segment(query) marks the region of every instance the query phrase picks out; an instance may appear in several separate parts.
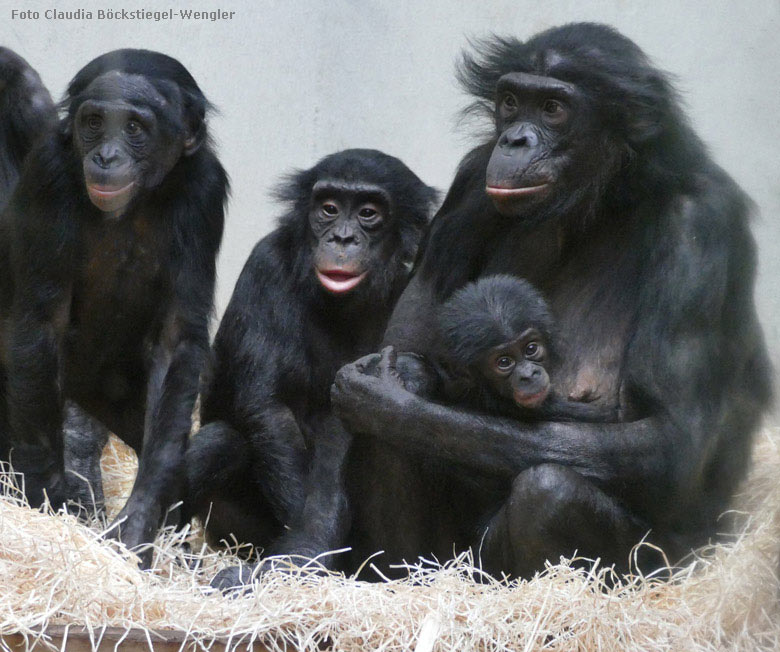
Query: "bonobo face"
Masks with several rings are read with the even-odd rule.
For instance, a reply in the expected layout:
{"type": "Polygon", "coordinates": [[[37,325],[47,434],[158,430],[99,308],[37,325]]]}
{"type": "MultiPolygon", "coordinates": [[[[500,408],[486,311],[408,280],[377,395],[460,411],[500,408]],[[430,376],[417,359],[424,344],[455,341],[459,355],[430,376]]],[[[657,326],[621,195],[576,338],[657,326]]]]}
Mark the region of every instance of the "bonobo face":
{"type": "Polygon", "coordinates": [[[544,340],[540,332],[532,328],[525,331],[516,339],[489,349],[479,364],[479,372],[488,382],[494,392],[515,402],[518,406],[531,409],[539,407],[547,397],[550,389],[550,379],[544,365],[547,359],[547,351],[544,340]]]}
{"type": "Polygon", "coordinates": [[[371,184],[351,183],[340,180],[318,180],[313,187],[311,208],[309,216],[311,230],[314,237],[314,272],[321,286],[328,292],[335,295],[342,295],[352,292],[372,273],[378,270],[372,268],[379,259],[378,245],[388,226],[390,201],[387,193],[382,188],[371,184]]]}
{"type": "Polygon", "coordinates": [[[509,73],[499,79],[496,93],[495,116],[498,138],[486,170],[486,191],[500,214],[515,216],[555,194],[566,190],[568,185],[562,183],[572,162],[570,136],[576,130],[581,133],[583,127],[584,99],[574,85],[552,78],[523,73],[509,73]]]}
{"type": "Polygon", "coordinates": [[[182,155],[194,152],[195,145],[184,125],[182,109],[175,94],[170,97],[163,96],[145,77],[112,71],[96,78],[80,98],[81,103],[74,116],[72,128],[75,146],[81,158],[86,189],[91,202],[103,212],[115,215],[124,213],[131,201],[145,190],[158,186],[182,155]]]}

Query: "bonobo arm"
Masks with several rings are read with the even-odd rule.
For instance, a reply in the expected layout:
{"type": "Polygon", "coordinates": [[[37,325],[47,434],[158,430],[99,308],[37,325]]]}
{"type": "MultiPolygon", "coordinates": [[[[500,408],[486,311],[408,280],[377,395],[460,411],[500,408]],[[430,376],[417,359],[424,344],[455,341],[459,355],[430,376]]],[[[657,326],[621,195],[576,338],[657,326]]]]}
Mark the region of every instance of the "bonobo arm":
{"type": "Polygon", "coordinates": [[[553,422],[523,422],[481,414],[428,401],[406,390],[396,370],[395,352],[388,347],[380,354],[370,355],[339,370],[333,390],[333,401],[339,416],[354,433],[368,434],[411,453],[437,457],[440,462],[471,466],[475,471],[492,476],[511,478],[526,468],[545,463],[555,463],[571,467],[604,486],[620,486],[640,484],[664,474],[664,453],[660,425],[654,418],[631,423],[593,424],[553,422]],[[366,374],[368,368],[376,375],[366,374]]]}
{"type": "Polygon", "coordinates": [[[607,422],[616,422],[619,418],[619,411],[617,407],[605,405],[567,400],[553,394],[538,408],[533,410],[534,416],[541,419],[553,421],[575,421],[596,423],[607,422]]]}
{"type": "MultiPolygon", "coordinates": [[[[310,470],[305,482],[305,497],[303,507],[293,520],[287,533],[267,549],[267,555],[295,555],[311,558],[339,547],[343,542],[350,524],[348,507],[344,481],[345,464],[351,438],[338,419],[331,414],[324,414],[312,418],[313,454],[310,470]]],[[[328,567],[332,565],[332,558],[327,556],[318,561],[328,567]]]]}
{"type": "MultiPolygon", "coordinates": [[[[111,534],[120,538],[130,548],[152,541],[167,509],[182,498],[185,480],[183,463],[187,439],[192,426],[192,415],[199,385],[199,377],[208,351],[207,315],[203,315],[200,327],[186,320],[180,311],[174,311],[165,330],[166,334],[155,348],[148,383],[143,443],[137,474],[130,497],[115,520],[111,534]]],[[[148,555],[141,558],[145,564],[150,561],[148,555]]]]}
{"type": "MultiPolygon", "coordinates": [[[[180,229],[173,254],[176,263],[172,280],[173,298],[158,341],[154,347],[148,380],[143,443],[136,479],[129,499],[115,520],[115,527],[111,534],[118,537],[131,548],[152,541],[168,507],[182,498],[185,482],[183,465],[187,439],[192,426],[192,414],[209,345],[208,327],[213,299],[216,249],[220,239],[209,241],[204,225],[186,223],[186,204],[179,218],[180,229]]],[[[212,192],[208,196],[206,215],[221,224],[222,212],[221,197],[212,192]]],[[[143,564],[151,560],[148,552],[142,559],[143,564]]],[[[199,214],[193,207],[190,216],[199,214]]]]}
{"type": "Polygon", "coordinates": [[[39,505],[47,492],[52,505],[58,506],[64,500],[62,418],[63,401],[59,383],[62,339],[69,319],[76,226],[72,216],[72,202],[63,190],[67,185],[67,174],[62,168],[63,154],[56,142],[50,142],[30,154],[27,170],[3,218],[12,234],[10,257],[13,294],[4,346],[6,350],[8,405],[11,434],[11,460],[16,470],[25,473],[25,492],[32,505],[39,505]],[[59,184],[50,183],[53,177],[59,184]]]}
{"type": "MultiPolygon", "coordinates": [[[[490,475],[510,478],[527,468],[547,463],[569,466],[645,515],[684,527],[703,528],[711,526],[746,469],[752,434],[768,403],[771,387],[765,350],[752,299],[756,256],[745,214],[747,206],[733,183],[721,175],[712,183],[702,183],[701,195],[681,199],[649,226],[646,241],[653,243],[655,255],[648,258],[642,284],[632,298],[635,329],[629,336],[620,380],[621,408],[644,418],[615,423],[525,422],[470,413],[464,409],[436,404],[405,391],[394,367],[393,354],[373,355],[344,367],[337,375],[332,395],[335,412],[356,437],[364,434],[424,458],[456,463],[490,475]]],[[[436,303],[422,280],[413,294],[400,297],[406,315],[429,314],[436,303]]],[[[400,350],[426,354],[424,333],[417,342],[415,333],[387,330],[404,335],[392,343],[400,350]]]]}

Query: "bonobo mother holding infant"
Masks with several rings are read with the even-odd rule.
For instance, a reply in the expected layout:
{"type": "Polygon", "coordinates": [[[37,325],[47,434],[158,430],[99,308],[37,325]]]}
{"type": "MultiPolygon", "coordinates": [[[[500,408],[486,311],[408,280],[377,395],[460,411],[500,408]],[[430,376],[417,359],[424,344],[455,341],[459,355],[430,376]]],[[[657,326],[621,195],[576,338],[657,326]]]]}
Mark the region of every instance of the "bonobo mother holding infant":
{"type": "Polygon", "coordinates": [[[637,46],[607,26],[575,23],[541,33],[524,43],[511,38],[490,40],[476,57],[465,57],[460,79],[495,122],[494,136],[467,155],[436,218],[415,276],[399,299],[385,336],[386,350],[349,364],[338,373],[332,393],[333,408],[354,436],[347,477],[354,522],[349,540],[355,565],[379,549],[385,553],[372,561],[384,567],[431,554],[444,561],[457,551],[473,548],[486,572],[523,577],[543,568],[544,562],[575,553],[626,569],[632,548],[647,535],[674,562],[710,537],[748,463],[752,436],[771,397],[770,368],[753,302],[756,249],[748,225],[749,201],[732,179],[713,162],[678,107],[673,89],[637,46]],[[541,290],[557,321],[562,350],[562,366],[553,380],[555,391],[570,400],[619,407],[621,421],[616,423],[522,421],[486,415],[429,400],[409,391],[425,379],[424,359],[435,347],[435,308],[466,282],[497,273],[521,276],[541,290]]]}
{"type": "MultiPolygon", "coordinates": [[[[31,504],[73,498],[64,459],[69,438],[61,436],[65,397],[88,412],[65,429],[93,487],[99,489],[98,459],[108,425],[141,453],[138,479],[114,531],[130,548],[149,544],[169,505],[184,497],[181,516],[210,514],[209,535],[261,544],[266,554],[312,557],[345,546],[351,551],[327,563],[353,573],[369,558],[388,575],[421,556],[443,560],[470,548],[488,573],[525,578],[562,555],[598,559],[625,571],[635,545],[647,537],[674,562],[710,537],[749,461],[752,437],[771,401],[771,371],[753,301],[756,253],[748,222],[750,202],[729,176],[714,164],[677,105],[673,88],[636,45],[607,26],[584,23],[550,29],[527,40],[492,38],[463,60],[460,79],[495,125],[491,136],[467,155],[421,247],[435,193],[398,160],[372,150],[346,150],[288,178],[280,194],[290,210],[252,254],[218,332],[202,390],[201,432],[189,440],[190,417],[208,344],[208,319],[228,180],[208,141],[205,97],[180,63],[158,53],[130,50],[106,54],[84,67],[68,88],[68,118],[27,163],[0,238],[15,264],[0,295],[12,323],[2,342],[1,401],[0,455],[24,472],[31,504]],[[556,363],[543,389],[579,414],[616,415],[605,419],[485,412],[472,403],[430,394],[443,344],[437,318],[459,289],[489,286],[489,277],[524,283],[555,325],[556,363]]],[[[243,567],[223,570],[214,585],[230,589],[249,580],[243,567]]],[[[644,571],[660,560],[649,546],[635,556],[644,571]]],[[[0,206],[19,174],[14,167],[0,193],[0,206]]],[[[5,56],[4,70],[25,70],[22,61],[5,56]]],[[[496,298],[491,315],[517,309],[496,298]]],[[[45,115],[53,120],[53,103],[40,101],[45,115]]],[[[11,106],[11,117],[27,118],[22,106],[11,106]]]]}

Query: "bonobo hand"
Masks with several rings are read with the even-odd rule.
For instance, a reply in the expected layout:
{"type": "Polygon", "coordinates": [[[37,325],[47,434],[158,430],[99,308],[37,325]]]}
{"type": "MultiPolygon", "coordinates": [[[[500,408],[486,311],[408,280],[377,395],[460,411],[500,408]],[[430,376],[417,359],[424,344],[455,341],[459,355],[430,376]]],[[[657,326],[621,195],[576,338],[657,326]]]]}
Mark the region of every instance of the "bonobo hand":
{"type": "MultiPolygon", "coordinates": [[[[371,354],[341,368],[336,375],[331,391],[332,404],[335,413],[353,433],[367,432],[376,434],[378,424],[384,423],[391,419],[396,420],[411,413],[416,405],[420,404],[420,399],[406,389],[403,379],[397,368],[397,356],[393,347],[387,346],[378,354],[371,354]]],[[[409,368],[411,374],[412,364],[409,368]]]]}
{"type": "Polygon", "coordinates": [[[138,555],[141,561],[140,565],[142,569],[147,569],[151,566],[153,550],[150,544],[154,539],[160,524],[161,516],[160,506],[151,505],[144,506],[131,504],[129,500],[117,516],[105,535],[109,539],[121,541],[132,551],[138,555]]]}
{"type": "Polygon", "coordinates": [[[23,478],[17,478],[18,486],[23,486],[25,495],[31,507],[37,508],[43,504],[46,496],[53,509],[57,509],[67,501],[67,489],[64,477],[62,456],[51,449],[46,447],[23,445],[17,445],[11,450],[10,459],[14,472],[23,474],[23,478]]]}

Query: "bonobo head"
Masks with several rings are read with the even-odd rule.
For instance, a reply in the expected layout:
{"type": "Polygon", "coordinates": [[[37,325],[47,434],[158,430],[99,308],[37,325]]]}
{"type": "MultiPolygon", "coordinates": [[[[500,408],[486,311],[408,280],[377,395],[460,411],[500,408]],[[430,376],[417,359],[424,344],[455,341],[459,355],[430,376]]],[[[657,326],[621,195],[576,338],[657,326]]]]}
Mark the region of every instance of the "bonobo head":
{"type": "Polygon", "coordinates": [[[123,214],[134,199],[159,186],[181,158],[193,155],[207,139],[205,116],[209,105],[193,78],[177,60],[160,53],[143,50],[123,49],[102,55],[85,66],[70,83],[63,104],[68,109],[66,132],[72,135],[74,149],[81,160],[86,191],[92,203],[103,212],[117,216],[123,214]]]}
{"type": "Polygon", "coordinates": [[[0,46],[0,113],[5,124],[0,126],[15,130],[15,134],[8,133],[6,146],[14,146],[12,135],[19,137],[19,128],[44,128],[50,125],[56,117],[53,101],[36,71],[31,68],[27,61],[10,49],[0,46]],[[15,116],[22,124],[10,124],[9,116],[15,116]]]}
{"type": "Polygon", "coordinates": [[[279,197],[294,204],[293,212],[305,221],[311,257],[309,273],[324,292],[332,296],[363,295],[377,301],[385,300],[402,288],[409,276],[422,235],[430,217],[438,193],[427,186],[400,160],[375,150],[351,149],[327,156],[309,170],[298,172],[287,178],[277,191],[279,197]]]}
{"type": "Polygon", "coordinates": [[[562,26],[541,33],[524,43],[513,38],[495,38],[479,44],[479,57],[465,55],[458,75],[467,90],[480,98],[476,106],[489,110],[495,123],[493,146],[486,169],[486,191],[498,212],[506,216],[533,220],[576,213],[582,218],[597,211],[599,202],[607,196],[609,183],[631,161],[653,148],[676,120],[674,94],[662,74],[651,66],[639,47],[606,25],[582,23],[562,26]]]}
{"type": "Polygon", "coordinates": [[[3,209],[18,180],[18,175],[25,158],[32,148],[37,139],[51,130],[57,124],[57,113],[51,97],[38,75],[24,59],[8,48],[0,47],[0,211],[3,209]]]}
{"type": "Polygon", "coordinates": [[[483,278],[458,290],[440,307],[439,317],[441,356],[455,372],[466,373],[477,383],[497,395],[513,401],[522,408],[537,408],[546,400],[550,389],[549,365],[554,361],[555,353],[552,347],[553,320],[541,295],[526,281],[506,275],[498,275],[483,278]]]}

